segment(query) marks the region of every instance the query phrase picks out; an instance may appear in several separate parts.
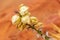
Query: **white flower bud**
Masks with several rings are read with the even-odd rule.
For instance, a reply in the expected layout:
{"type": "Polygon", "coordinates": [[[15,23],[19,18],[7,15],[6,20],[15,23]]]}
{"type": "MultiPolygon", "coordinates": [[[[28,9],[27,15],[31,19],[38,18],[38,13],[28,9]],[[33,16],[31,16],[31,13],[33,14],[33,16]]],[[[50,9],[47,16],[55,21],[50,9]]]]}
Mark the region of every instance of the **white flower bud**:
{"type": "Polygon", "coordinates": [[[20,22],[20,18],[19,15],[14,15],[12,18],[12,24],[18,24],[20,22]]]}
{"type": "Polygon", "coordinates": [[[24,23],[30,23],[30,17],[27,15],[23,17],[22,16],[21,21],[24,23]]]}
{"type": "Polygon", "coordinates": [[[29,8],[27,6],[23,5],[22,4],[20,8],[19,11],[20,9],[20,14],[23,15],[27,14],[24,12],[27,12],[29,8]]]}

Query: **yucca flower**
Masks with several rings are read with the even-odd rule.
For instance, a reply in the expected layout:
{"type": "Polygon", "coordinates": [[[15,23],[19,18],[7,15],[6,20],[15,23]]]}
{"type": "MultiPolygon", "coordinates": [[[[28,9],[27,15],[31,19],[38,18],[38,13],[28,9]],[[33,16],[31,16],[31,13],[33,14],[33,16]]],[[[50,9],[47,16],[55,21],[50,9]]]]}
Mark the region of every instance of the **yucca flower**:
{"type": "Polygon", "coordinates": [[[20,16],[16,14],[17,15],[12,16],[12,24],[19,24],[21,20],[20,16]]]}
{"type": "Polygon", "coordinates": [[[19,12],[23,17],[23,15],[28,14],[28,9],[30,9],[26,6],[22,4],[20,6],[19,12]]]}
{"type": "Polygon", "coordinates": [[[21,18],[21,22],[26,24],[27,22],[29,25],[30,21],[30,16],[27,15],[21,18]]]}

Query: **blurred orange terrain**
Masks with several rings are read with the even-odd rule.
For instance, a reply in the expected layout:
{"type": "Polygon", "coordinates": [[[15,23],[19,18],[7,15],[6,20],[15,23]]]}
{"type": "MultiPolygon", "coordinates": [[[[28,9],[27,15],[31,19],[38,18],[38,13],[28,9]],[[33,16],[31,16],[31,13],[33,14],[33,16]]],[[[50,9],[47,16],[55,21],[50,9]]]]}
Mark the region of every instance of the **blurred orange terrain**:
{"type": "Polygon", "coordinates": [[[45,32],[46,30],[50,30],[49,24],[47,27],[47,24],[51,23],[51,22],[57,25],[58,26],[60,26],[60,0],[12,0],[14,1],[10,0],[2,0],[4,1],[0,2],[0,40],[43,40],[40,36],[39,38],[35,35],[37,35],[37,33],[31,29],[27,30],[26,28],[23,32],[21,32],[18,30],[17,30],[16,26],[12,25],[11,20],[12,16],[17,13],[14,12],[19,10],[18,9],[19,7],[18,6],[22,3],[30,7],[30,9],[29,9],[32,15],[32,16],[36,16],[39,20],[39,21],[43,22],[45,26],[44,28],[45,32]],[[6,3],[6,1],[7,1],[7,2],[6,3]]]}

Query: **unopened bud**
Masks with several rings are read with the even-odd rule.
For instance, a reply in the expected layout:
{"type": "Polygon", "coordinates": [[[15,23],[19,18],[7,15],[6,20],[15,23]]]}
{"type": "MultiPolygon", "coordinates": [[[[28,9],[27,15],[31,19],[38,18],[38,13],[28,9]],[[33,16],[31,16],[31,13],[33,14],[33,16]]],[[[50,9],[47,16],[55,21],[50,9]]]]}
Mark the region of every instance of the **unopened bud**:
{"type": "Polygon", "coordinates": [[[38,21],[36,17],[30,17],[31,22],[32,24],[36,24],[38,21]]]}

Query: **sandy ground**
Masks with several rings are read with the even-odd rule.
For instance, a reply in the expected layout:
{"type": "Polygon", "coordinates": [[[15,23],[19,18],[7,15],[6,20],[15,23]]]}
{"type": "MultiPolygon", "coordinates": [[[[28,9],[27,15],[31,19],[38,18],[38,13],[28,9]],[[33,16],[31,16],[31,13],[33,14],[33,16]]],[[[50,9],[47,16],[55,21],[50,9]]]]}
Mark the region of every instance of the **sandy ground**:
{"type": "Polygon", "coordinates": [[[1,7],[0,5],[0,40],[42,40],[42,39],[40,36],[39,38],[35,35],[38,34],[34,31],[31,30],[33,29],[28,30],[26,29],[22,32],[21,32],[18,30],[17,30],[16,26],[12,25],[11,20],[11,18],[15,13],[16,15],[15,11],[17,11],[19,7],[18,6],[22,3],[30,7],[30,9],[29,9],[32,15],[32,16],[36,16],[39,20],[40,21],[44,23],[48,23],[53,22],[59,26],[60,26],[59,23],[60,25],[60,0],[18,0],[20,1],[16,0],[11,1],[13,0],[8,1],[10,0],[4,0],[7,1],[5,5],[5,3],[2,2],[4,1],[0,2],[1,7]]]}

